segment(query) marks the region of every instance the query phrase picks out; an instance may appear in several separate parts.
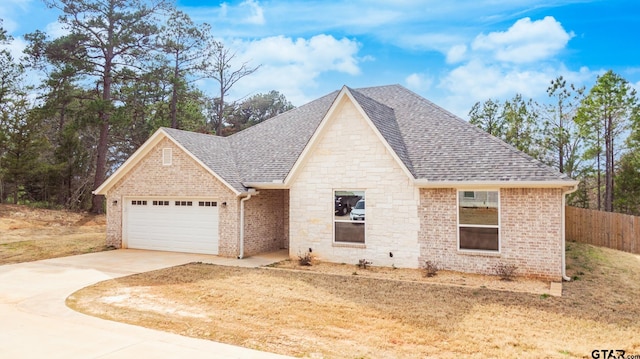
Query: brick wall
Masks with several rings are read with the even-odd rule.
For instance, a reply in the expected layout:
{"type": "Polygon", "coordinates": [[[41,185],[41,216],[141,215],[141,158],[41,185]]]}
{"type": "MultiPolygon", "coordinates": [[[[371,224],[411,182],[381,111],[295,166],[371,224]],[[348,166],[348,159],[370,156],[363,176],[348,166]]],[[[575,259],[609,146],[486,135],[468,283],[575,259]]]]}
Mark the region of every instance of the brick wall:
{"type": "Polygon", "coordinates": [[[244,252],[245,256],[282,249],[288,241],[288,232],[286,229],[285,219],[288,215],[288,208],[286,209],[288,194],[288,190],[259,190],[259,194],[251,197],[249,200],[245,201],[245,231],[244,252]]]}
{"type": "Polygon", "coordinates": [[[123,246],[122,229],[122,209],[125,203],[124,198],[128,196],[143,197],[147,196],[162,197],[205,197],[215,199],[219,204],[219,255],[226,256],[234,256],[238,255],[239,233],[239,202],[235,193],[203,168],[189,156],[167,139],[163,139],[133,168],[129,170],[128,174],[112,187],[107,194],[107,245],[112,245],[119,248],[123,246]],[[162,166],[162,148],[172,148],[172,164],[168,166],[162,166]],[[227,206],[221,206],[221,202],[226,202],[227,206]],[[114,200],[118,201],[117,205],[112,204],[114,200]]]}
{"type": "Polygon", "coordinates": [[[295,257],[299,253],[313,249],[313,253],[323,260],[355,264],[360,259],[367,259],[380,266],[417,267],[419,251],[417,236],[419,227],[418,212],[419,192],[353,104],[345,98],[329,120],[317,143],[297,172],[289,192],[290,224],[290,256],[295,257]],[[365,245],[347,245],[333,243],[334,208],[334,190],[364,190],[366,200],[365,245]]]}
{"type": "Polygon", "coordinates": [[[457,206],[455,189],[421,189],[419,214],[420,220],[420,263],[430,259],[446,269],[467,272],[493,274],[492,267],[501,262],[514,264],[518,267],[517,274],[560,280],[562,272],[562,221],[562,189],[500,189],[500,235],[501,249],[500,253],[470,253],[457,251],[457,206]]]}

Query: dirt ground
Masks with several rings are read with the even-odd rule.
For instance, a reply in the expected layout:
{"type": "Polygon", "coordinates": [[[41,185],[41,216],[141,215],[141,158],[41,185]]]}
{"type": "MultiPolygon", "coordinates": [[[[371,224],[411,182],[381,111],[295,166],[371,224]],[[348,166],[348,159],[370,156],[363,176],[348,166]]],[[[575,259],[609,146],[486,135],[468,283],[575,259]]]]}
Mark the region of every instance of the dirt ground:
{"type": "Polygon", "coordinates": [[[106,220],[104,215],[95,216],[84,213],[56,210],[41,209],[20,205],[0,204],[0,264],[16,263],[105,250],[105,228],[106,220]]]}
{"type": "Polygon", "coordinates": [[[66,300],[69,306],[84,313],[122,322],[273,352],[301,357],[322,358],[514,358],[589,358],[594,349],[624,349],[628,354],[640,354],[640,256],[576,243],[567,243],[568,272],[575,280],[565,284],[562,297],[516,291],[521,279],[501,284],[509,288],[490,289],[493,279],[485,278],[486,284],[468,275],[442,272],[426,280],[403,270],[379,269],[361,270],[352,265],[316,265],[303,270],[292,263],[282,263],[279,268],[233,268],[196,263],[103,282],[76,292],[66,300]]]}

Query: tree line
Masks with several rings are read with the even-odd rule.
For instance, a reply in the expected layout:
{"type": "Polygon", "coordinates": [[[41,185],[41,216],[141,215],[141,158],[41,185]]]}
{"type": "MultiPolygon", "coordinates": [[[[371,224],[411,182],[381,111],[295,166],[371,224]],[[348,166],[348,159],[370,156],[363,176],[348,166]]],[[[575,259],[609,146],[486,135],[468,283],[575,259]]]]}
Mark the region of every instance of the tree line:
{"type": "Polygon", "coordinates": [[[0,201],[37,203],[45,206],[88,210],[100,214],[104,209],[104,198],[90,194],[156,130],[162,126],[226,136],[293,108],[292,104],[280,93],[273,91],[230,102],[227,96],[237,82],[259,70],[260,65],[238,62],[235,51],[216,39],[209,24],[195,24],[188,15],[163,0],[44,0],[45,5],[60,12],[59,20],[67,34],[53,39],[40,29],[25,35],[27,46],[21,58],[14,58],[6,46],[13,40],[2,27],[0,18],[0,201]],[[198,80],[211,79],[218,84],[217,93],[209,94],[198,88],[198,80]],[[38,85],[30,84],[27,77],[36,73],[42,80],[38,85]]]}
{"type": "Polygon", "coordinates": [[[555,168],[560,172],[580,181],[579,189],[569,197],[569,204],[580,207],[636,215],[640,215],[640,105],[636,92],[624,78],[611,70],[597,77],[594,86],[588,90],[569,84],[561,76],[551,81],[547,91],[550,102],[542,105],[517,93],[512,99],[502,102],[492,99],[476,103],[469,112],[470,122],[538,160],[555,168]]]}

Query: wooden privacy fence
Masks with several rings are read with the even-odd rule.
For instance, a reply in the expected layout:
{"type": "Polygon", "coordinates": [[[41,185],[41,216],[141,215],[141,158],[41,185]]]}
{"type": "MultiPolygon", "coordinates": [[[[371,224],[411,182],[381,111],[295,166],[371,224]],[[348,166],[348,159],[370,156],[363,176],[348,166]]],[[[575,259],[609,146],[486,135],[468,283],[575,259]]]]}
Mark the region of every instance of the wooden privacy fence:
{"type": "Polygon", "coordinates": [[[616,213],[585,209],[570,206],[566,206],[565,216],[566,222],[566,239],[572,241],[596,245],[638,254],[640,254],[640,217],[616,213]]]}

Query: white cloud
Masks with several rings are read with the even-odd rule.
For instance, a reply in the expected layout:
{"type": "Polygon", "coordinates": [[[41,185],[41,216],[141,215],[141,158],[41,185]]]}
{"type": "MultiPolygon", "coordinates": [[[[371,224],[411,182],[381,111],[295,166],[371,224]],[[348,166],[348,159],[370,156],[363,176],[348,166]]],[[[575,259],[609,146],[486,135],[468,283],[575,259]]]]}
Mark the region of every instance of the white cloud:
{"type": "Polygon", "coordinates": [[[433,83],[433,78],[428,77],[424,74],[418,73],[413,73],[405,78],[405,83],[408,88],[416,92],[421,92],[430,89],[433,83]]]}
{"type": "Polygon", "coordinates": [[[16,13],[25,10],[29,0],[3,0],[2,5],[0,8],[0,26],[4,29],[10,34],[14,32],[19,26],[19,22],[13,18],[16,17],[16,13]]]}
{"type": "Polygon", "coordinates": [[[245,18],[245,22],[248,23],[258,25],[264,25],[265,21],[263,8],[259,5],[257,1],[251,0],[246,0],[239,5],[239,8],[244,10],[248,12],[248,14],[245,18]]]}
{"type": "Polygon", "coordinates": [[[288,100],[296,105],[300,105],[312,99],[305,95],[305,89],[311,89],[317,86],[319,77],[332,72],[355,76],[361,73],[359,64],[362,59],[358,58],[360,43],[345,38],[337,39],[329,35],[317,35],[308,39],[300,38],[295,39],[282,36],[269,37],[253,41],[226,41],[229,47],[238,49],[237,55],[238,61],[249,62],[249,66],[262,65],[260,69],[245,79],[238,82],[232,91],[231,97],[239,98],[250,94],[269,91],[274,89],[286,94],[288,100]]]}
{"type": "Polygon", "coordinates": [[[23,50],[26,48],[27,44],[22,38],[16,38],[4,47],[8,49],[12,56],[16,61],[20,59],[20,58],[24,56],[23,50]]]}
{"type": "Polygon", "coordinates": [[[263,63],[280,66],[285,65],[296,65],[312,72],[321,71],[336,71],[358,76],[360,72],[357,56],[360,46],[357,42],[344,38],[339,40],[330,35],[315,35],[309,39],[300,38],[294,39],[282,36],[270,37],[245,43],[244,57],[263,63]]]}
{"type": "Polygon", "coordinates": [[[465,45],[456,45],[452,47],[451,47],[447,53],[446,56],[446,61],[448,64],[457,63],[463,60],[464,59],[467,52],[467,46],[465,45]]]}
{"type": "Polygon", "coordinates": [[[475,102],[491,99],[505,100],[519,93],[526,97],[545,100],[547,96],[546,90],[551,80],[562,74],[568,82],[581,86],[592,80],[596,74],[587,68],[582,68],[578,71],[569,71],[556,56],[567,46],[570,39],[574,36],[572,32],[568,32],[552,17],[546,17],[541,20],[533,21],[527,17],[516,21],[505,31],[498,31],[477,35],[468,47],[464,42],[450,47],[446,53],[447,64],[458,64],[439,77],[437,87],[441,90],[435,95],[442,100],[442,105],[465,119],[469,110],[475,102]]]}
{"type": "Polygon", "coordinates": [[[424,33],[422,34],[406,34],[401,36],[397,39],[398,45],[413,49],[430,50],[434,50],[445,53],[451,48],[452,44],[460,43],[462,39],[456,35],[440,33],[424,33]]]}
{"type": "Polygon", "coordinates": [[[259,25],[264,25],[266,21],[264,17],[264,10],[256,0],[245,0],[236,6],[232,6],[225,2],[220,4],[218,12],[218,17],[239,22],[244,24],[259,25]]]}
{"type": "Polygon", "coordinates": [[[545,102],[548,98],[546,92],[551,80],[561,75],[570,83],[580,86],[588,85],[598,73],[583,67],[577,71],[572,71],[561,64],[538,67],[523,67],[510,65],[502,63],[486,63],[479,59],[475,59],[450,71],[447,75],[440,79],[438,86],[444,93],[442,105],[462,118],[466,118],[469,110],[475,102],[481,102],[491,99],[508,100],[519,93],[528,98],[533,98],[540,102],[545,102]]]}
{"type": "Polygon", "coordinates": [[[442,79],[441,86],[457,94],[463,94],[474,99],[502,97],[511,95],[518,93],[528,96],[535,96],[540,90],[544,92],[550,79],[549,74],[545,71],[538,71],[525,69],[513,68],[509,69],[496,64],[486,64],[478,60],[474,60],[466,64],[459,66],[442,79]]]}
{"type": "Polygon", "coordinates": [[[487,35],[481,34],[476,37],[472,45],[472,49],[478,51],[487,51],[493,54],[496,60],[508,62],[519,63],[535,62],[546,59],[556,54],[565,47],[570,39],[575,36],[573,32],[569,33],[565,31],[561,24],[552,17],[548,16],[541,20],[533,21],[528,17],[519,20],[505,32],[492,32],[487,35]]]}
{"type": "Polygon", "coordinates": [[[69,30],[64,28],[64,25],[57,21],[56,21],[46,25],[45,30],[46,34],[50,36],[53,39],[68,35],[71,34],[69,30]]]}

